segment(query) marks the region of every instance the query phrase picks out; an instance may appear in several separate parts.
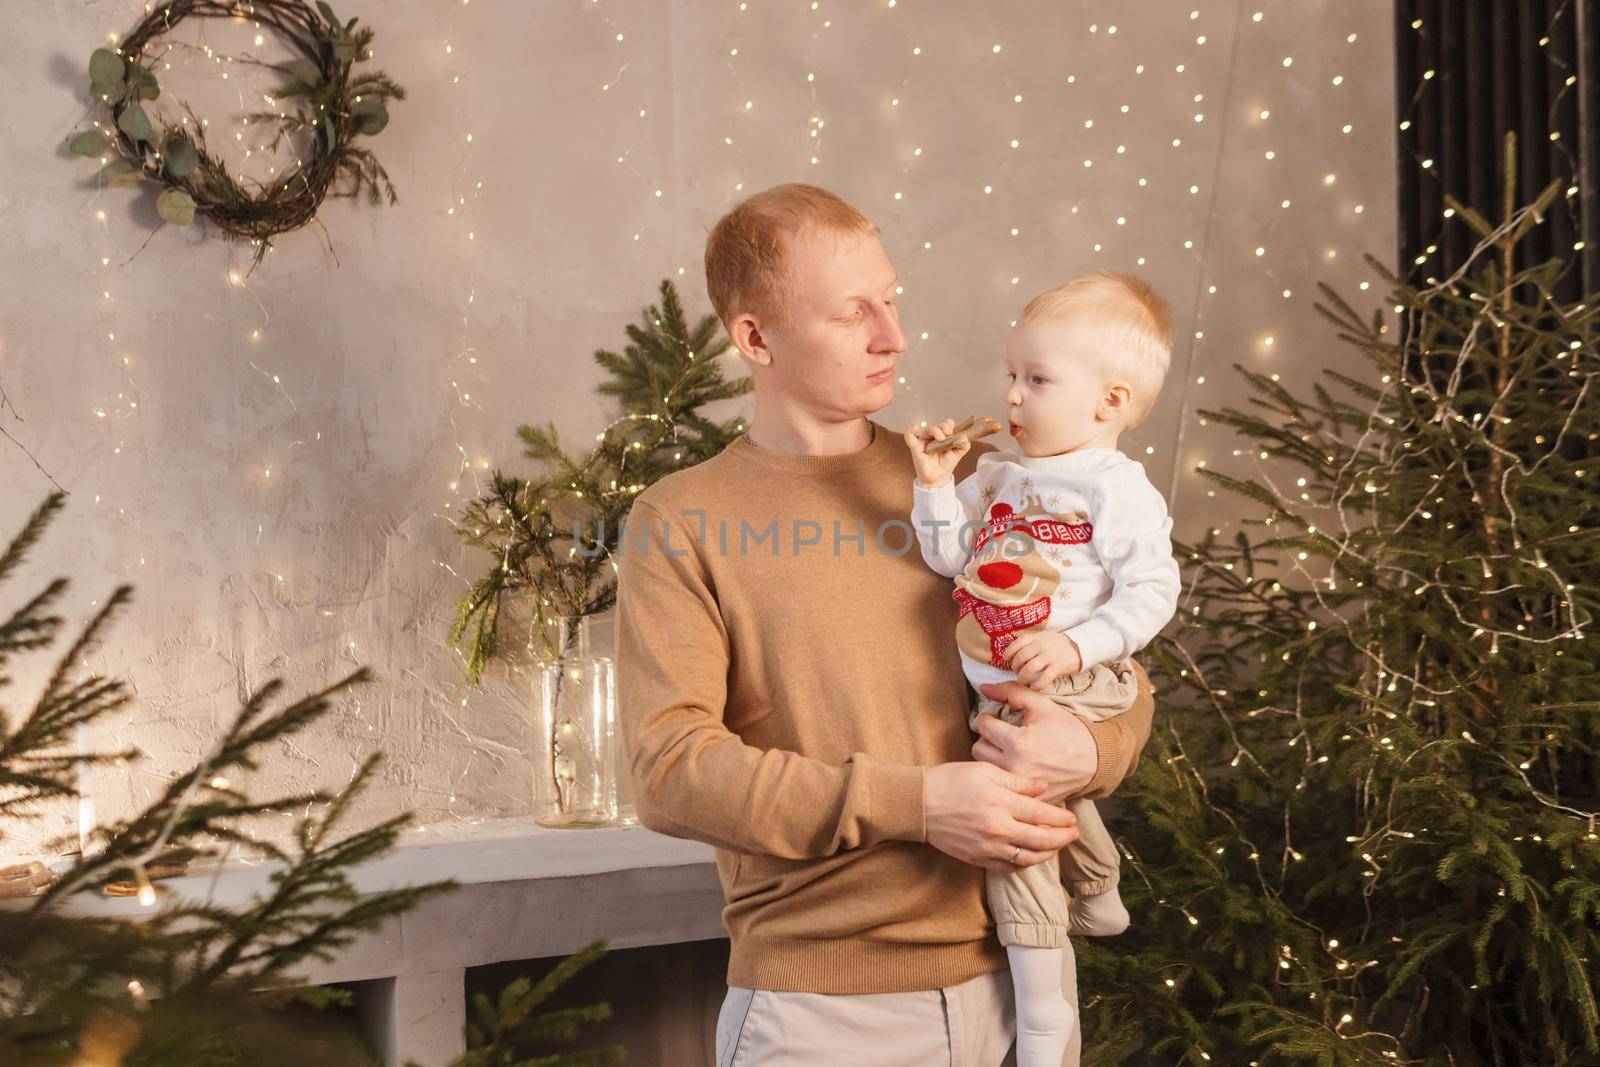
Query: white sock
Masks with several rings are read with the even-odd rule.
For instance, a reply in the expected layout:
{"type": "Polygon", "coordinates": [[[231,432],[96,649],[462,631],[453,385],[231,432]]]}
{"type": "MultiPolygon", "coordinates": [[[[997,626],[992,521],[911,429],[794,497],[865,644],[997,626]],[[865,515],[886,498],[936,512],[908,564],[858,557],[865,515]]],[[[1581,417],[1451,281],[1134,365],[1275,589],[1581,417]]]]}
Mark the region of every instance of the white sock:
{"type": "Polygon", "coordinates": [[[1072,894],[1068,907],[1070,934],[1084,936],[1110,936],[1122,933],[1129,926],[1130,918],[1115,885],[1107,891],[1094,895],[1072,894]]]}
{"type": "Polygon", "coordinates": [[[1064,949],[1013,945],[1006,947],[1013,981],[1016,1010],[1016,1067],[1060,1067],[1077,1021],[1075,1006],[1064,999],[1061,988],[1064,949]]]}

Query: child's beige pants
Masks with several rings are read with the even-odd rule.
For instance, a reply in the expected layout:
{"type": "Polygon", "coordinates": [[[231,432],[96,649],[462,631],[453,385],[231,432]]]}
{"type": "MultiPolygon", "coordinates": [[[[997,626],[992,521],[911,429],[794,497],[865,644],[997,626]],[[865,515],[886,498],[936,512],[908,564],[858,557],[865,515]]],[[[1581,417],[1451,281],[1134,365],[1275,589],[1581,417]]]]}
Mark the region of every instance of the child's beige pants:
{"type": "MultiPolygon", "coordinates": [[[[985,870],[986,892],[1001,944],[1057,948],[1067,945],[1068,915],[1063,879],[1074,894],[1095,895],[1116,886],[1119,874],[1119,855],[1091,799],[1068,798],[1064,805],[1077,816],[1078,838],[1047,861],[1012,871],[985,870]]],[[[1043,694],[1074,713],[1092,721],[1107,718],[1131,708],[1139,691],[1131,658],[1124,658],[1056,679],[1043,694]]],[[[979,715],[992,714],[1015,725],[1021,725],[1021,714],[1005,704],[982,697],[968,719],[975,731],[979,715]]]]}

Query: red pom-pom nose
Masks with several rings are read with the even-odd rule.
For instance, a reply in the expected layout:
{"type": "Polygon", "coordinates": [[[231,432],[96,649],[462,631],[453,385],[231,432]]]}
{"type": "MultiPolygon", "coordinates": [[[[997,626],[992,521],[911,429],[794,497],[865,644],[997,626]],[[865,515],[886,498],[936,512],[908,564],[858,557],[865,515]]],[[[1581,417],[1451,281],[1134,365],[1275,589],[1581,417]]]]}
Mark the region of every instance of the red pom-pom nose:
{"type": "Polygon", "coordinates": [[[978,570],[978,579],[991,588],[1007,589],[1019,583],[1023,575],[1022,569],[1018,564],[1007,561],[1000,561],[982,564],[978,570]]]}

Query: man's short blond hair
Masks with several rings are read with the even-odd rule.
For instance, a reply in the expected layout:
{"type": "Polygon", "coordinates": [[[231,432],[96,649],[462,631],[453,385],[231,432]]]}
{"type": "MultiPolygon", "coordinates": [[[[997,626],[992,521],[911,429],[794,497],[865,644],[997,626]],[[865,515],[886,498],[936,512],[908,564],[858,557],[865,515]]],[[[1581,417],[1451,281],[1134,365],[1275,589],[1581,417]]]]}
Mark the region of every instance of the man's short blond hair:
{"type": "Polygon", "coordinates": [[[1105,270],[1074,279],[1034,297],[1023,310],[1018,325],[1040,320],[1069,320],[1092,329],[1109,371],[1130,379],[1134,392],[1131,428],[1143,421],[1155,403],[1171,362],[1171,306],[1145,282],[1130,274],[1105,270]]]}
{"type": "Polygon", "coordinates": [[[792,280],[785,238],[808,232],[875,235],[878,231],[860,211],[835,194],[814,185],[788,182],[751,195],[715,223],[705,245],[705,268],[708,293],[715,312],[728,328],[739,314],[752,312],[768,325],[780,327],[788,324],[792,280]]]}

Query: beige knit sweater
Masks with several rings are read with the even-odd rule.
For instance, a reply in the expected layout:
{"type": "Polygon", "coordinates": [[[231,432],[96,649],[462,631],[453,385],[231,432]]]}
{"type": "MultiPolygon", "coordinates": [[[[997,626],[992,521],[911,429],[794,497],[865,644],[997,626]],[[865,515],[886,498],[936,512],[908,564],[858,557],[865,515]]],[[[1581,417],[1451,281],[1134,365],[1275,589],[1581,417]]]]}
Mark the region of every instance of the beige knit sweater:
{"type": "MultiPolygon", "coordinates": [[[[726,903],[722,914],[732,943],[727,984],[752,988],[843,994],[935,989],[1007,966],[984,902],[983,871],[927,845],[922,786],[924,767],[971,759],[970,700],[954,637],[958,610],[950,581],[925,566],[909,524],[915,471],[902,435],[876,422],[875,440],[855,453],[819,457],[773,452],[741,438],[710,460],[662,479],[637,496],[618,548],[618,692],[622,735],[642,823],[663,833],[713,844],[726,903]]],[[[1153,703],[1146,691],[1130,713],[1089,726],[1098,745],[1098,770],[1086,795],[1103,796],[1131,772],[1149,732],[1153,703]]],[[[964,479],[988,445],[979,442],[954,473],[964,479]]]]}

